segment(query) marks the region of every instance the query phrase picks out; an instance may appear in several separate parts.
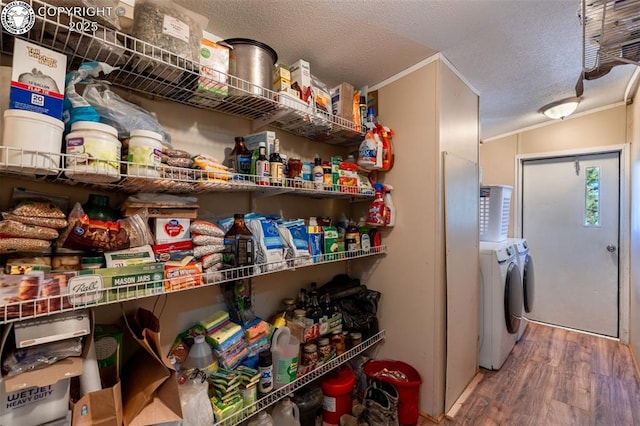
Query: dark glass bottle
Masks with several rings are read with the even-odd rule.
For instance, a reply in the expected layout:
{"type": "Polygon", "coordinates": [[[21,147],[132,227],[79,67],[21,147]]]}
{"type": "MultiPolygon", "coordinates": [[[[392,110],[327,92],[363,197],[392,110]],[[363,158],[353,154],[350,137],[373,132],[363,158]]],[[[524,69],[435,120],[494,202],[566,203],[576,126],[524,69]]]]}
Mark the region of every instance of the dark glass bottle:
{"type": "Polygon", "coordinates": [[[270,181],[269,176],[269,162],[266,156],[266,144],[263,142],[259,142],[259,155],[256,161],[256,184],[268,186],[270,181]]]}
{"type": "Polygon", "coordinates": [[[323,313],[319,303],[317,291],[314,290],[310,292],[309,302],[307,310],[307,317],[313,320],[313,324],[321,322],[322,316],[323,318],[323,313]]]}
{"type": "Polygon", "coordinates": [[[296,305],[297,309],[301,309],[306,310],[308,303],[308,297],[307,292],[305,288],[301,288],[299,292],[298,298],[296,302],[296,305]]]}
{"type": "Polygon", "coordinates": [[[232,167],[237,173],[244,174],[250,174],[251,170],[251,153],[244,143],[244,138],[240,136],[235,137],[235,145],[230,155],[231,157],[231,161],[233,162],[232,167]]]}
{"type": "Polygon", "coordinates": [[[284,164],[281,156],[279,152],[280,149],[279,144],[279,140],[275,138],[274,145],[274,151],[270,155],[269,160],[269,164],[270,186],[283,186],[284,178],[284,164]]]}
{"type": "Polygon", "coordinates": [[[90,194],[88,200],[82,207],[85,214],[87,214],[90,219],[108,221],[116,221],[119,219],[119,215],[118,211],[110,207],[109,202],[109,197],[107,196],[95,194],[90,194]]]}
{"type": "Polygon", "coordinates": [[[336,307],[333,303],[329,294],[325,292],[321,297],[320,305],[324,315],[328,318],[332,318],[337,312],[337,308],[336,307]]]}
{"type": "Polygon", "coordinates": [[[252,265],[254,262],[254,243],[252,234],[246,226],[243,214],[234,214],[234,224],[225,235],[224,242],[223,265],[227,268],[232,268],[252,265]]]}

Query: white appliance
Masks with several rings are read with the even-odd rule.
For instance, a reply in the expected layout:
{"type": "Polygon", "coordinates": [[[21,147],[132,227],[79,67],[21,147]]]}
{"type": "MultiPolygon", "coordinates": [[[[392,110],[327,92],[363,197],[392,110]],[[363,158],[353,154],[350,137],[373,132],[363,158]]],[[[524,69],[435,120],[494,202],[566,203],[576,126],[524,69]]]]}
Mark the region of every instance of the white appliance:
{"type": "Polygon", "coordinates": [[[520,340],[526,329],[528,322],[526,318],[526,314],[531,312],[533,306],[535,286],[534,281],[534,269],[532,257],[531,257],[527,240],[515,238],[507,240],[514,246],[516,252],[517,262],[520,269],[523,291],[522,290],[523,300],[523,316],[516,337],[516,341],[520,340]]]}
{"type": "Polygon", "coordinates": [[[500,243],[480,242],[480,256],[481,284],[480,305],[482,330],[479,357],[479,365],[487,369],[497,370],[501,367],[516,343],[516,334],[520,326],[523,305],[522,298],[522,285],[520,269],[517,263],[516,251],[511,242],[504,241],[500,243]]]}

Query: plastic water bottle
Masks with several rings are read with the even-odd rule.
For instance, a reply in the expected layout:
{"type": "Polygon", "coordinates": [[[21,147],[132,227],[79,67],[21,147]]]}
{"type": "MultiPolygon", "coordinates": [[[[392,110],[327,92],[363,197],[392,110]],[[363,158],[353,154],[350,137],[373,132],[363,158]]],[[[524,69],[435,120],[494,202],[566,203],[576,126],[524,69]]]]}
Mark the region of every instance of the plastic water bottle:
{"type": "Polygon", "coordinates": [[[272,415],[274,423],[279,426],[300,426],[300,419],[299,410],[298,406],[294,403],[286,396],[282,401],[275,406],[272,412],[272,415]]]}
{"type": "Polygon", "coordinates": [[[210,346],[206,343],[204,335],[197,335],[184,363],[184,368],[188,369],[195,368],[203,369],[211,365],[214,361],[213,355],[210,346]]]}
{"type": "Polygon", "coordinates": [[[248,426],[274,426],[275,424],[273,418],[265,411],[261,411],[258,415],[253,418],[248,424],[248,426]]]}

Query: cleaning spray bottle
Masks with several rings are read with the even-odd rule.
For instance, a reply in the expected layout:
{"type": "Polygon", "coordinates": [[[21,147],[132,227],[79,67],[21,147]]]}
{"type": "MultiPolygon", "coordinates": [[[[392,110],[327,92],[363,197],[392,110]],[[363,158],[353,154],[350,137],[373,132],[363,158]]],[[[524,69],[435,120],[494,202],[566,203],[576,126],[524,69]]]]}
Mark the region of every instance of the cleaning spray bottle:
{"type": "Polygon", "coordinates": [[[385,192],[384,185],[380,183],[374,184],[375,194],[374,199],[371,204],[370,204],[366,221],[367,225],[378,227],[379,226],[385,226],[385,218],[384,220],[385,209],[384,194],[385,192]]]}
{"type": "Polygon", "coordinates": [[[385,209],[385,226],[390,227],[394,226],[396,222],[396,209],[393,203],[391,192],[393,189],[392,185],[384,185],[385,189],[384,201],[385,209]]]}

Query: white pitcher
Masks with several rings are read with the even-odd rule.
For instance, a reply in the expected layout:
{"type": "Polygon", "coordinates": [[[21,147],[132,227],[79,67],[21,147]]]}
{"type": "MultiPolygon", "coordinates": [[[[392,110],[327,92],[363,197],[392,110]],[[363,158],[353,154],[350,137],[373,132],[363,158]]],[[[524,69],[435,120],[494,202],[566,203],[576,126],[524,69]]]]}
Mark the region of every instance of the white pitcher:
{"type": "Polygon", "coordinates": [[[299,410],[298,406],[294,403],[286,396],[282,401],[275,406],[272,412],[272,416],[275,424],[279,426],[300,426],[300,421],[299,410]]]}

